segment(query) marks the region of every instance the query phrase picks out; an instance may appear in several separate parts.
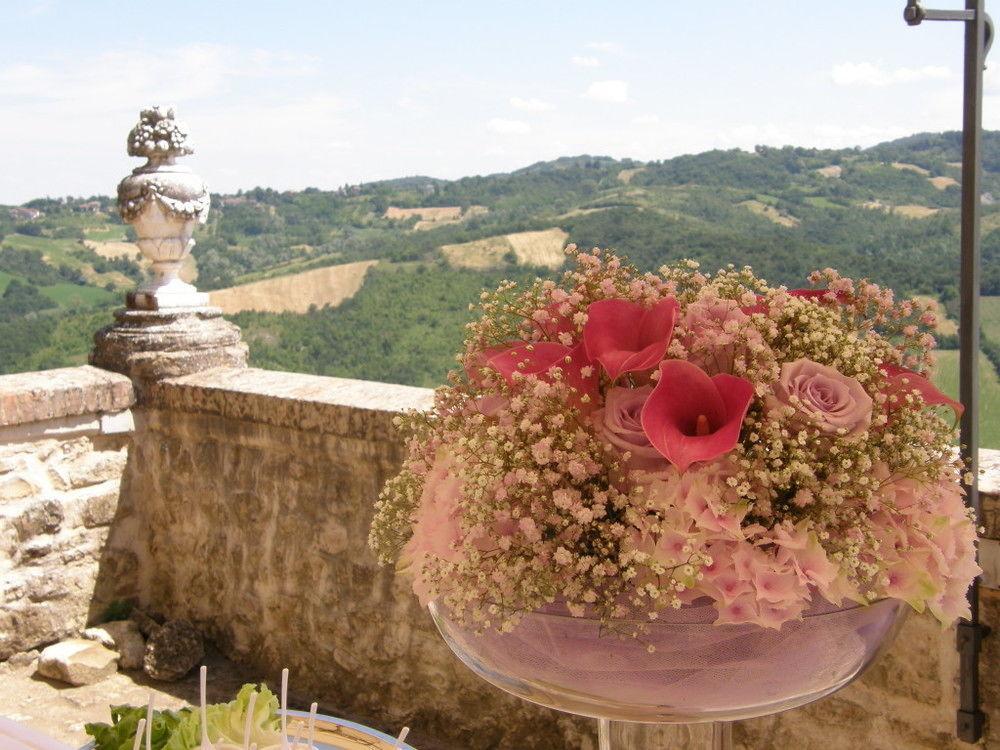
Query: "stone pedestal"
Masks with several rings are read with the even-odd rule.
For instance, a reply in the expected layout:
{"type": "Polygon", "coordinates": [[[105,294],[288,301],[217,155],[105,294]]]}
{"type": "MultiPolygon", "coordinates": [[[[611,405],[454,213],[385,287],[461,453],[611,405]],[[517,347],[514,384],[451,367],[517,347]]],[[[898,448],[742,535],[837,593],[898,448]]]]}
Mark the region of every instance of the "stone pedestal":
{"type": "Polygon", "coordinates": [[[223,318],[221,310],[212,306],[154,310],[121,309],[115,313],[116,323],[99,331],[95,337],[95,347],[90,356],[90,364],[129,376],[141,391],[143,384],[169,377],[175,377],[217,367],[246,367],[248,346],[242,342],[239,328],[223,318]]]}

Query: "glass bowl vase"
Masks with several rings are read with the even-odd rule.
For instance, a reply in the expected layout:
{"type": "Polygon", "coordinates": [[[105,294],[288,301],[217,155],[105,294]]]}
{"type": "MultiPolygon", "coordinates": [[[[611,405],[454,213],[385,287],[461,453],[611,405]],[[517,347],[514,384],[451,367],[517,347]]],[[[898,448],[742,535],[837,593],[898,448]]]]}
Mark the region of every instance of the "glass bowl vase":
{"type": "Polygon", "coordinates": [[[598,619],[572,617],[559,605],[525,615],[511,633],[478,632],[453,620],[440,600],[430,602],[431,615],[450,648],[476,674],[496,686],[523,699],[561,711],[606,720],[647,723],[725,722],[761,716],[801,706],[838,690],[859,676],[892,640],[904,615],[906,604],[886,598],[866,606],[835,607],[825,603],[806,611],[801,620],[785,622],[778,630],[751,624],[713,625],[716,613],[712,604],[690,605],[661,613],[657,620],[645,623],[646,633],[638,638],[607,633],[598,619]]]}

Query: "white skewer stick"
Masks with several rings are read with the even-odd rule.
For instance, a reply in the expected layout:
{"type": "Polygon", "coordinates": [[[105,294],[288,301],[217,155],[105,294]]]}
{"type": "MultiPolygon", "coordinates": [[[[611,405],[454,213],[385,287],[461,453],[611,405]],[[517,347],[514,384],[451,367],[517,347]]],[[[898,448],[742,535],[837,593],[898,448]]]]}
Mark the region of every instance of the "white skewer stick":
{"type": "Polygon", "coordinates": [[[282,750],[288,750],[287,721],[287,697],[289,672],[288,668],[283,668],[281,674],[281,691],[280,695],[281,703],[281,732],[282,736],[281,747],[282,750]]]}
{"type": "Polygon", "coordinates": [[[207,721],[207,667],[203,665],[200,669],[200,712],[201,734],[201,750],[215,750],[209,740],[207,721]]]}
{"type": "Polygon", "coordinates": [[[146,719],[140,718],[137,725],[133,746],[133,750],[140,750],[140,745],[142,741],[146,724],[146,719]]]}
{"type": "Polygon", "coordinates": [[[403,747],[403,743],[408,735],[409,731],[410,731],[408,726],[404,726],[401,731],[396,740],[394,746],[395,750],[399,750],[403,747]]]}
{"type": "Polygon", "coordinates": [[[256,691],[251,693],[248,703],[247,709],[247,713],[244,724],[243,739],[243,743],[242,744],[243,750],[249,750],[251,724],[258,693],[256,691]]]}
{"type": "Polygon", "coordinates": [[[308,743],[307,750],[313,750],[316,716],[318,708],[318,703],[314,702],[310,705],[310,709],[308,723],[308,743]]]}
{"type": "Polygon", "coordinates": [[[153,710],[154,696],[151,692],[148,700],[145,730],[145,742],[146,750],[151,750],[152,745],[151,744],[152,720],[153,710]]]}

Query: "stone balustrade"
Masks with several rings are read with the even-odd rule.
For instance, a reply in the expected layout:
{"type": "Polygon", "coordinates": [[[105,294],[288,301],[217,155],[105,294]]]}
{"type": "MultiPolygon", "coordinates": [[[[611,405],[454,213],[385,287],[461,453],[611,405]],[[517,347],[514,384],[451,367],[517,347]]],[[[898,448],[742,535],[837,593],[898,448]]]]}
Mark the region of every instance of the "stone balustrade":
{"type": "MultiPolygon", "coordinates": [[[[131,597],[155,613],[194,620],[225,653],[276,681],[281,667],[289,666],[301,701],[318,697],[322,709],[392,731],[408,723],[415,747],[433,748],[595,748],[594,724],[514,700],[476,678],[452,656],[403,580],[377,565],[366,543],[375,497],[402,458],[402,446],[390,423],[399,410],[426,407],[432,392],[420,388],[243,368],[218,368],[154,382],[135,407],[127,378],[86,367],[0,377],[0,597],[0,656],[54,641],[98,615],[110,600],[131,597]]],[[[957,668],[954,628],[942,629],[927,615],[912,615],[891,650],[856,685],[808,707],[736,726],[737,748],[835,749],[968,748],[954,738],[957,668]]],[[[1000,539],[1000,451],[983,451],[985,536],[1000,539]]],[[[983,700],[996,728],[1000,720],[1000,638],[987,638],[983,655],[983,700]]],[[[699,731],[680,728],[661,732],[649,747],[692,748],[699,731]]],[[[1000,633],[1000,592],[983,587],[983,619],[1000,633]]],[[[985,541],[984,560],[988,568],[998,542],[985,541]]],[[[996,730],[984,746],[1000,747],[996,730]]]]}

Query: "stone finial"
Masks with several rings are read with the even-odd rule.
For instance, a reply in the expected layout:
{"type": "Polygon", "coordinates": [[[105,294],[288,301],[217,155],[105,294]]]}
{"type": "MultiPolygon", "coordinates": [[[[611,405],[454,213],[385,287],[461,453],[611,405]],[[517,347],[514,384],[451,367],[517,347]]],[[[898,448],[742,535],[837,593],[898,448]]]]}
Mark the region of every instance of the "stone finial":
{"type": "Polygon", "coordinates": [[[209,297],[179,277],[181,266],[195,243],[192,236],[196,225],[207,220],[211,199],[205,183],[187,167],[175,163],[177,158],[193,153],[184,127],[175,119],[173,108],[152,107],[141,112],[140,121],[128,135],[128,154],[148,159],[118,185],[118,207],[123,220],[135,227],[138,247],[152,265],[152,277],[127,296],[127,309],[116,311],[116,323],[98,332],[89,361],[96,366],[128,375],[136,386],[136,394],[143,398],[148,382],[216,367],[246,367],[247,349],[236,326],[223,319],[221,310],[209,305],[209,297]]]}
{"type": "Polygon", "coordinates": [[[181,265],[195,243],[192,237],[195,226],[206,222],[210,206],[210,195],[204,182],[187,167],[176,165],[176,158],[194,152],[187,143],[187,132],[174,118],[174,108],[152,107],[141,112],[140,121],[128,135],[128,154],[147,158],[147,162],[135,170],[118,185],[118,206],[122,219],[134,227],[138,236],[137,243],[144,256],[152,262],[153,277],[128,297],[130,309],[157,309],[207,306],[207,296],[179,278],[181,265]]]}
{"type": "Polygon", "coordinates": [[[173,107],[154,107],[140,111],[140,121],[130,132],[128,138],[128,152],[129,156],[145,157],[151,161],[193,154],[194,150],[188,144],[188,134],[183,124],[176,120],[173,107]]]}

